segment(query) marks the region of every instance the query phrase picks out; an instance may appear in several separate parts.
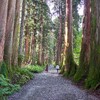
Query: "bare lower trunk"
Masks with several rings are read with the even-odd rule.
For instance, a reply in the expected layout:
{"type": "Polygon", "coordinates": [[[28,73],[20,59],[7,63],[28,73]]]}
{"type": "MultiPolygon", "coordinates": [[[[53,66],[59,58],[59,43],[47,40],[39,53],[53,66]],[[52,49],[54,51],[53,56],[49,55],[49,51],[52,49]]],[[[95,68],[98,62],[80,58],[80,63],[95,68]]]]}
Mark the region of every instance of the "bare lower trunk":
{"type": "MultiPolygon", "coordinates": [[[[42,58],[42,49],[43,49],[42,45],[43,33],[43,11],[42,6],[41,4],[41,9],[40,22],[40,29],[39,42],[39,51],[38,55],[39,53],[38,57],[39,56],[38,60],[39,58],[38,63],[40,65],[42,65],[42,61],[43,63],[42,58]]],[[[43,0],[40,2],[43,3],[45,1],[43,0]]]]}
{"type": "Polygon", "coordinates": [[[65,30],[65,38],[66,36],[65,40],[65,44],[66,48],[65,46],[66,52],[66,57],[65,61],[66,71],[68,76],[73,76],[75,74],[76,70],[76,65],[73,58],[72,45],[73,39],[72,24],[72,0],[66,0],[66,15],[65,30]]]}
{"type": "Polygon", "coordinates": [[[8,7],[7,19],[6,32],[5,36],[6,34],[5,38],[5,42],[4,55],[4,60],[8,66],[11,66],[11,62],[12,52],[12,44],[13,34],[14,24],[15,14],[15,10],[16,0],[9,0],[8,7]]]}
{"type": "Polygon", "coordinates": [[[26,5],[25,1],[27,0],[23,0],[22,7],[22,13],[21,20],[20,33],[19,46],[19,54],[22,55],[23,54],[22,50],[23,52],[23,39],[24,35],[23,37],[24,33],[24,23],[25,11],[25,3],[26,5]]]}
{"type": "Polygon", "coordinates": [[[29,29],[27,24],[25,27],[25,62],[28,62],[29,58],[29,51],[30,45],[29,47],[30,40],[29,29]]]}
{"type": "MultiPolygon", "coordinates": [[[[32,37],[32,49],[31,47],[32,51],[32,64],[35,64],[36,56],[36,49],[35,51],[36,47],[36,42],[34,34],[32,37]]],[[[35,31],[34,30],[34,32],[35,32],[35,31]]]]}
{"type": "Polygon", "coordinates": [[[62,16],[60,14],[59,21],[60,19],[60,24],[58,37],[57,50],[57,51],[56,64],[58,65],[62,64],[60,63],[61,61],[61,53],[62,41],[62,16]]]}
{"type": "Polygon", "coordinates": [[[8,0],[0,0],[0,62],[4,61],[3,60],[4,48],[5,38],[6,24],[7,14],[8,0]]]}
{"type": "Polygon", "coordinates": [[[38,64],[41,65],[42,63],[42,43],[40,41],[39,46],[38,50],[39,48],[38,55],[38,64]]]}
{"type": "Polygon", "coordinates": [[[12,64],[13,66],[17,66],[18,64],[18,38],[19,28],[19,24],[20,10],[20,0],[16,0],[16,4],[15,17],[14,27],[13,38],[13,46],[12,59],[12,64]]]}

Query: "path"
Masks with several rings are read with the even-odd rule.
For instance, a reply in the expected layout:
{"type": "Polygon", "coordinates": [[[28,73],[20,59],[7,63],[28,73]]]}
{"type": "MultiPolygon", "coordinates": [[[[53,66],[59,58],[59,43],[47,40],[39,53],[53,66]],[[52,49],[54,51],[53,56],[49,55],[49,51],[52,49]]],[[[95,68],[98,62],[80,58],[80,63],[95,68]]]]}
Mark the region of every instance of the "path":
{"type": "Polygon", "coordinates": [[[93,96],[88,94],[85,90],[82,90],[72,84],[72,82],[63,78],[62,76],[58,75],[54,69],[50,68],[48,73],[44,72],[40,74],[36,74],[34,79],[32,80],[22,87],[22,88],[19,92],[14,94],[13,96],[9,97],[9,99],[7,100],[100,100],[98,99],[97,98],[93,96]]]}

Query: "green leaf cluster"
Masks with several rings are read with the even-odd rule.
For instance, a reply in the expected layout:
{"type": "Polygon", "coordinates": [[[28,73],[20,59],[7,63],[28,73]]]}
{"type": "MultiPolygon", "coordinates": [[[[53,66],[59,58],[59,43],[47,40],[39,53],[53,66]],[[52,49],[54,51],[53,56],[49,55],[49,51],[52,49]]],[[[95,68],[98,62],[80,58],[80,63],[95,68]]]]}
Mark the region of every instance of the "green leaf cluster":
{"type": "Polygon", "coordinates": [[[39,73],[43,71],[44,69],[44,67],[36,65],[30,65],[26,67],[28,70],[34,73],[39,73]]]}
{"type": "Polygon", "coordinates": [[[20,85],[14,84],[15,85],[11,84],[11,81],[7,78],[4,77],[4,75],[0,74],[0,98],[5,97],[9,95],[10,95],[16,91],[18,91],[20,89],[20,85]]]}
{"type": "Polygon", "coordinates": [[[20,68],[18,69],[13,73],[12,82],[12,83],[16,84],[15,83],[22,85],[23,85],[28,82],[28,81],[34,77],[33,73],[28,70],[29,69],[24,68],[20,68]]]}

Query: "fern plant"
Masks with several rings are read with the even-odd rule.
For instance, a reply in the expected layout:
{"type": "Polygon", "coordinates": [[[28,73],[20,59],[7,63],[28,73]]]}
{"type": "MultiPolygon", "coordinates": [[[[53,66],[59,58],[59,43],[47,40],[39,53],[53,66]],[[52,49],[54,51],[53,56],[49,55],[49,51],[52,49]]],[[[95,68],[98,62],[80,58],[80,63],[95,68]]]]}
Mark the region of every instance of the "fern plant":
{"type": "Polygon", "coordinates": [[[0,74],[2,74],[6,77],[8,77],[8,73],[6,64],[3,62],[2,63],[0,67],[0,74]]]}
{"type": "Polygon", "coordinates": [[[11,84],[9,79],[5,78],[4,75],[0,74],[0,97],[3,97],[4,95],[4,97],[9,95],[20,89],[20,86],[16,84],[15,85],[11,84]]]}

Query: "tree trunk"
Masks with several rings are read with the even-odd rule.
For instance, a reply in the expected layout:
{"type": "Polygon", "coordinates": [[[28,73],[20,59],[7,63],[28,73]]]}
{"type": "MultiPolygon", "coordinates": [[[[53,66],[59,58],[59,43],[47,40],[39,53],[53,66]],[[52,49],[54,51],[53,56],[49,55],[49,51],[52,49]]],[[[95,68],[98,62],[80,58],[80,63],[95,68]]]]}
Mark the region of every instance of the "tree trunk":
{"type": "MultiPolygon", "coordinates": [[[[34,65],[36,60],[36,40],[34,34],[32,37],[32,49],[31,47],[32,51],[32,65],[34,65]]],[[[36,32],[35,29],[34,32],[36,32]]]]}
{"type": "Polygon", "coordinates": [[[16,0],[9,0],[8,7],[7,20],[6,31],[5,36],[6,34],[5,38],[5,42],[4,53],[4,59],[5,63],[9,66],[11,66],[11,62],[12,52],[12,44],[13,34],[14,24],[15,14],[15,10],[16,0]]]}
{"type": "Polygon", "coordinates": [[[44,52],[45,54],[45,35],[43,33],[42,45],[43,50],[42,51],[42,62],[43,66],[45,63],[44,54],[45,56],[44,52]]]}
{"type": "Polygon", "coordinates": [[[40,21],[40,29],[39,42],[39,47],[38,60],[38,64],[41,65],[42,65],[42,61],[43,63],[42,58],[42,50],[43,52],[42,48],[43,50],[42,45],[43,32],[43,11],[42,6],[43,0],[41,2],[41,7],[39,8],[41,8],[40,21]]]}
{"type": "Polygon", "coordinates": [[[89,67],[90,65],[89,69],[89,73],[88,77],[86,81],[86,87],[89,88],[93,88],[97,86],[99,83],[100,85],[100,0],[91,0],[91,30],[90,45],[90,52],[91,50],[90,55],[90,62],[89,67]]]}
{"type": "Polygon", "coordinates": [[[5,37],[6,26],[7,12],[8,4],[8,0],[0,0],[0,64],[3,60],[4,49],[5,37]]]}
{"type": "Polygon", "coordinates": [[[37,7],[36,3],[32,3],[34,4],[33,8],[34,6],[34,12],[33,16],[34,20],[33,18],[34,22],[34,26],[32,38],[32,47],[31,45],[32,53],[32,64],[34,65],[36,62],[36,36],[37,26],[36,28],[37,21],[36,15],[37,16],[36,10],[37,12],[36,5],[37,7]]]}
{"type": "Polygon", "coordinates": [[[25,11],[25,7],[26,3],[24,2],[27,0],[23,0],[22,5],[22,13],[21,20],[20,33],[19,46],[19,55],[22,55],[23,53],[23,43],[24,31],[24,23],[25,11]]]}
{"type": "Polygon", "coordinates": [[[20,10],[20,0],[16,0],[16,4],[15,17],[14,27],[13,38],[13,46],[12,59],[12,64],[13,66],[17,66],[18,64],[18,38],[19,28],[19,24],[20,10]]]}
{"type": "Polygon", "coordinates": [[[81,51],[80,56],[79,67],[75,75],[74,79],[77,81],[78,81],[83,78],[87,78],[86,77],[88,73],[89,65],[90,51],[90,0],[86,1],[88,0],[85,0],[84,3],[84,12],[83,27],[83,35],[82,40],[81,51]]]}
{"type": "Polygon", "coordinates": [[[59,32],[58,37],[57,50],[57,51],[56,64],[59,65],[61,64],[61,54],[62,42],[62,17],[61,13],[59,17],[60,23],[59,32]]]}
{"type": "Polygon", "coordinates": [[[66,0],[66,14],[65,29],[65,39],[66,37],[65,42],[65,44],[66,48],[65,46],[66,50],[66,56],[65,60],[66,72],[67,76],[73,76],[75,74],[76,70],[76,65],[73,58],[72,45],[73,39],[72,24],[72,0],[66,0]]]}
{"type": "Polygon", "coordinates": [[[31,56],[29,54],[30,48],[29,44],[30,46],[30,41],[29,28],[28,24],[26,24],[25,29],[25,61],[27,64],[29,60],[29,56],[31,56]]]}

